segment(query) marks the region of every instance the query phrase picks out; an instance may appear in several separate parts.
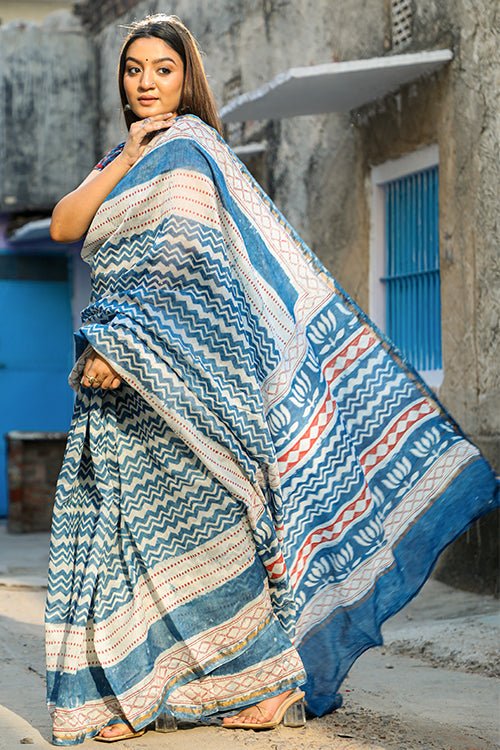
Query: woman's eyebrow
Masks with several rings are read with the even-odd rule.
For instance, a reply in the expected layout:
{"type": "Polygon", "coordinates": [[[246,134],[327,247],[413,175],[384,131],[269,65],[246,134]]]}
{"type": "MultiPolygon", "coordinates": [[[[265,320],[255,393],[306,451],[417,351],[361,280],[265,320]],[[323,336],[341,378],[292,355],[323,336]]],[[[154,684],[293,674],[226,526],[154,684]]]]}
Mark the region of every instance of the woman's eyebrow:
{"type": "MultiPolygon", "coordinates": [[[[159,62],[166,61],[173,62],[171,63],[176,64],[175,60],[171,58],[167,57],[163,57],[152,61],[154,65],[155,64],[159,62]]],[[[130,56],[126,58],[126,62],[131,61],[133,61],[137,63],[142,64],[141,61],[130,56]]]]}

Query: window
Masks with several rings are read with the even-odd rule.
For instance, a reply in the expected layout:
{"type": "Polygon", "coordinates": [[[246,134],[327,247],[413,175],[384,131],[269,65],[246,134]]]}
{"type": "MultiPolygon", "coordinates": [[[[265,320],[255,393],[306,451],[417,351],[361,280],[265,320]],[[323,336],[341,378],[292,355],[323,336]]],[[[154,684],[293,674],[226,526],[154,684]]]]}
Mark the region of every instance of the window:
{"type": "Polygon", "coordinates": [[[392,46],[393,50],[399,51],[406,46],[412,41],[412,7],[411,0],[391,0],[391,16],[392,46]]]}
{"type": "Polygon", "coordinates": [[[398,347],[431,386],[438,386],[442,379],[441,325],[438,208],[438,168],[437,147],[430,147],[398,160],[391,161],[372,170],[372,198],[373,212],[370,271],[370,316],[398,347]]]}

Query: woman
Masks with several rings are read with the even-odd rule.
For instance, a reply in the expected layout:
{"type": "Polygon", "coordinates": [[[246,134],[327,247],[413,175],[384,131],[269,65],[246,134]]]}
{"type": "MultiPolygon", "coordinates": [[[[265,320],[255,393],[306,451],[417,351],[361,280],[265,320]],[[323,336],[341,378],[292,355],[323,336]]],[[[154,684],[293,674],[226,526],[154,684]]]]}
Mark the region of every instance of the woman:
{"type": "Polygon", "coordinates": [[[133,25],[120,54],[119,86],[128,129],[127,140],[109,152],[77,189],[62,199],[54,209],[50,233],[55,240],[72,241],[86,234],[82,255],[92,268],[92,297],[76,336],[76,361],[69,380],[77,395],[54,507],[46,613],[47,695],[55,745],[76,744],[91,736],[104,742],[141,735],[150,723],[175,725],[171,716],[195,722],[223,712],[222,726],[261,729],[286,723],[303,725],[300,707],[304,692],[310,713],[321,715],[341,704],[337,690],[354,659],[369,646],[381,643],[380,624],[418,592],[442,548],[472,521],[495,505],[495,478],[486,462],[416,373],[333,279],[223,141],[219,121],[195,40],[177,17],[159,14],[133,25]]]}

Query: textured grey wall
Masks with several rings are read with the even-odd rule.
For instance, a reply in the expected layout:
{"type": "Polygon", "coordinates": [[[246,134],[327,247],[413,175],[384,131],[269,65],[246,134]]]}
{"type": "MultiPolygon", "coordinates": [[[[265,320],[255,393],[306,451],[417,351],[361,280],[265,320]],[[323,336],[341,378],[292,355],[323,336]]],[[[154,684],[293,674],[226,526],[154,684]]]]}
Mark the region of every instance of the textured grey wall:
{"type": "Polygon", "coordinates": [[[92,43],[78,27],[76,20],[69,13],[48,20],[43,24],[12,22],[0,28],[0,211],[50,210],[60,197],[74,188],[87,173],[95,154],[96,108],[95,70],[92,43]]]}

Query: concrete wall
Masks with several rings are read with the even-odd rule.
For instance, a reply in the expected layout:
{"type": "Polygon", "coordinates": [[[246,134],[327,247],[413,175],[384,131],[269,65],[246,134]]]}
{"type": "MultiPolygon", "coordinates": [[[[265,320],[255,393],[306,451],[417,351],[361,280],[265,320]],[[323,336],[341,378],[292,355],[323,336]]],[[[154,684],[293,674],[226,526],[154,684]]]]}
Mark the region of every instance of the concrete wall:
{"type": "Polygon", "coordinates": [[[42,21],[48,14],[63,8],[71,9],[72,4],[72,0],[35,0],[0,0],[0,24],[4,24],[12,20],[17,20],[21,19],[35,21],[42,21]]]}
{"type": "Polygon", "coordinates": [[[42,25],[26,22],[12,22],[0,27],[0,212],[15,212],[31,210],[50,212],[60,197],[74,188],[86,175],[95,155],[96,107],[95,70],[92,44],[74,16],[63,11],[61,15],[49,16],[42,25]]]}

